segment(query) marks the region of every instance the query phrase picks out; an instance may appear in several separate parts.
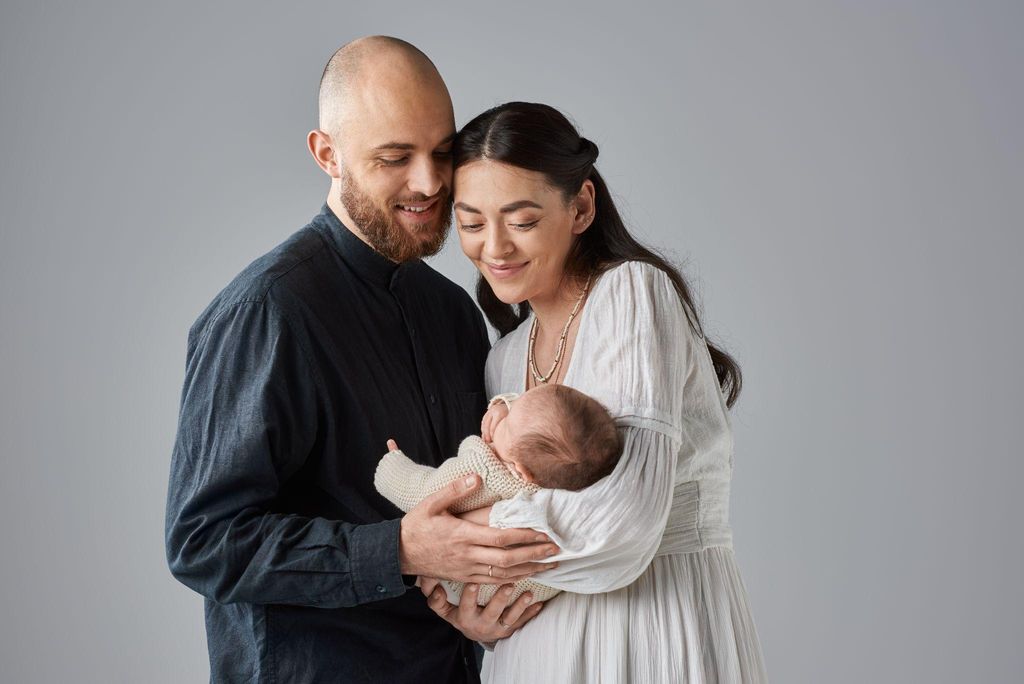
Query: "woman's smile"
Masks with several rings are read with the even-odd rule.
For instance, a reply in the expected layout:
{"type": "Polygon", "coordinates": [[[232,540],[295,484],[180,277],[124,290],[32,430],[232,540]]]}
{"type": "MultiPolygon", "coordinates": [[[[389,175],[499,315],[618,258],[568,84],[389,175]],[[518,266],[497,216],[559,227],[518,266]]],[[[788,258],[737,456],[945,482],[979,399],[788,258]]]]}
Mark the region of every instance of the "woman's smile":
{"type": "Polygon", "coordinates": [[[529,263],[527,262],[499,264],[485,261],[483,263],[491,275],[498,279],[508,279],[520,274],[529,263]]]}

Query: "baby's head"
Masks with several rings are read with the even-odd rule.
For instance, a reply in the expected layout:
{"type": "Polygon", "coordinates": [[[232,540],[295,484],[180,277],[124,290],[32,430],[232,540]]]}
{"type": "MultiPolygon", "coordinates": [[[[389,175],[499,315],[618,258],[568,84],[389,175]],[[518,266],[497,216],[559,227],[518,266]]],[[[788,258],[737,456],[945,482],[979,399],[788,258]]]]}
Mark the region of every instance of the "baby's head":
{"type": "Polygon", "coordinates": [[[622,450],[622,441],[608,411],[596,400],[572,388],[561,385],[541,385],[525,393],[512,402],[507,416],[493,428],[492,446],[499,457],[523,479],[546,488],[578,490],[596,482],[614,469],[622,450]]]}

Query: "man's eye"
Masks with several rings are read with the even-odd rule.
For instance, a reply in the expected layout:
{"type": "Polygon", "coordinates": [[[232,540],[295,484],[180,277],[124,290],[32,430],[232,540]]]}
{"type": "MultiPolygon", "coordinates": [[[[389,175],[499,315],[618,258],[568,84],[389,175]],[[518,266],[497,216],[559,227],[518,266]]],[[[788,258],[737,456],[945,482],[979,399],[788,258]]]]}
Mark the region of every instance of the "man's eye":
{"type": "Polygon", "coordinates": [[[451,158],[453,154],[452,150],[441,150],[433,152],[435,157],[446,159],[451,158]]]}
{"type": "Polygon", "coordinates": [[[403,164],[408,160],[408,157],[404,156],[397,158],[378,158],[378,161],[382,164],[386,166],[395,166],[403,164]]]}

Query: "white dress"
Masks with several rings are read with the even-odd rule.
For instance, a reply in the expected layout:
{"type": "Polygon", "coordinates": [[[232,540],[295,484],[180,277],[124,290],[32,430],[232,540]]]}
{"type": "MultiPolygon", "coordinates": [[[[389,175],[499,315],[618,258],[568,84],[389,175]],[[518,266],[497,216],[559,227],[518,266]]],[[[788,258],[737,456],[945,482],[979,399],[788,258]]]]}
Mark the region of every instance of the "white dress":
{"type": "MultiPolygon", "coordinates": [[[[538,617],[484,656],[484,683],[603,682],[664,683],[673,682],[762,682],[767,680],[754,622],[732,550],[728,511],[733,445],[727,411],[705,343],[691,330],[682,304],[667,275],[652,266],[631,261],[610,270],[597,280],[583,309],[574,348],[564,382],[602,401],[624,430],[625,452],[612,474],[582,491],[543,490],[493,504],[491,526],[533,528],[546,532],[562,549],[559,568],[536,575],[537,581],[566,591],[547,602],[538,617]]],[[[486,381],[488,394],[525,391],[529,320],[494,345],[487,362],[486,381]]]]}

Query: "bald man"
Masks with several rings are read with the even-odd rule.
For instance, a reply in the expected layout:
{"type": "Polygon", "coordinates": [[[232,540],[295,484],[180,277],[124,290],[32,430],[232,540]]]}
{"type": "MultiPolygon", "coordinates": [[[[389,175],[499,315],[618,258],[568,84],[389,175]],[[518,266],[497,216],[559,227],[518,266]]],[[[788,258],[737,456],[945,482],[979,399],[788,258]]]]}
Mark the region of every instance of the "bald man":
{"type": "Polygon", "coordinates": [[[484,408],[483,368],[489,344],[482,317],[466,293],[420,260],[440,250],[450,222],[451,147],[455,132],[451,99],[434,65],[417,48],[393,38],[373,37],[352,42],[335,53],[322,74],[318,128],[308,135],[308,149],[331,183],[326,203],[310,223],[242,271],[208,306],[189,331],[184,385],[167,502],[166,541],[169,566],[177,579],[204,596],[212,682],[478,682],[471,640],[490,642],[509,636],[539,612],[526,595],[509,606],[501,592],[483,609],[470,602],[442,621],[413,586],[416,575],[474,583],[525,578],[548,567],[557,547],[532,530],[496,530],[451,516],[447,507],[481,485],[475,476],[429,498],[404,516],[373,489],[374,468],[392,436],[420,463],[438,466],[466,434],[477,431],[484,408]]]}

